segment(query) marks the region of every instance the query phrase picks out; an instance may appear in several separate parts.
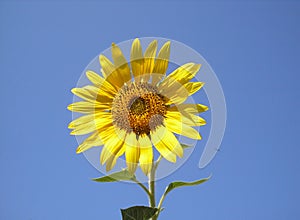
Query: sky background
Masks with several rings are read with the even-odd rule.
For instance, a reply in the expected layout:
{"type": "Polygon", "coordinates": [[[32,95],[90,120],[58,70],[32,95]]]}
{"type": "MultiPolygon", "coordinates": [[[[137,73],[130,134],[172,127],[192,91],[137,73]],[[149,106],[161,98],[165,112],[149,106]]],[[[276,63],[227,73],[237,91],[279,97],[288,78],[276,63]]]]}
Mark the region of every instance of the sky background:
{"type": "Polygon", "coordinates": [[[146,195],[136,185],[123,183],[101,184],[89,180],[101,175],[83,156],[75,154],[76,139],[68,133],[67,125],[71,120],[71,113],[65,108],[73,99],[70,89],[75,86],[83,70],[90,61],[113,42],[119,42],[137,37],[155,36],[169,38],[182,42],[198,51],[209,62],[222,84],[227,104],[228,115],[226,131],[221,148],[212,162],[202,170],[197,167],[204,143],[199,144],[187,163],[172,175],[158,182],[158,194],[162,193],[167,183],[176,180],[194,180],[213,174],[211,181],[197,187],[183,188],[172,192],[165,202],[161,220],[180,219],[231,220],[292,220],[300,219],[300,165],[299,161],[300,103],[299,81],[300,35],[300,3],[295,1],[217,2],[170,2],[146,1],[74,2],[0,1],[0,63],[1,77],[0,96],[1,100],[0,117],[1,148],[0,153],[0,220],[103,219],[112,220],[121,219],[119,209],[135,205],[147,205],[146,195]]]}

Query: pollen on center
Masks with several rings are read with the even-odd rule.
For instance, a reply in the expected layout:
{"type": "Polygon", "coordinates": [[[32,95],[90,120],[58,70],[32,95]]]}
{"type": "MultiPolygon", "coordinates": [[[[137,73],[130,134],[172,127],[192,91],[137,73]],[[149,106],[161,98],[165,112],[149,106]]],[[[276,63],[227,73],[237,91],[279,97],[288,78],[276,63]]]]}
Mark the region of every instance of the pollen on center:
{"type": "Polygon", "coordinates": [[[124,129],[127,133],[132,132],[136,133],[136,135],[140,135],[144,134],[149,135],[151,130],[153,130],[158,126],[163,124],[163,119],[166,112],[165,98],[161,95],[160,95],[155,87],[147,83],[140,82],[136,83],[134,82],[129,84],[124,85],[119,91],[119,92],[115,97],[113,101],[112,111],[113,121],[120,129],[124,129]]]}

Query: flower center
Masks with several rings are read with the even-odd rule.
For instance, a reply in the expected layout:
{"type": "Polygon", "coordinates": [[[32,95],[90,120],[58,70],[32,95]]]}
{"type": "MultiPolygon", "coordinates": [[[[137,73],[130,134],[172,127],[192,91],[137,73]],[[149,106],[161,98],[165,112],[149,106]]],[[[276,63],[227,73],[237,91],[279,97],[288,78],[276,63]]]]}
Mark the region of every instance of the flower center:
{"type": "Polygon", "coordinates": [[[130,111],[131,113],[136,115],[143,114],[147,109],[146,100],[142,99],[144,98],[139,97],[137,98],[133,101],[133,102],[130,107],[130,111]]]}
{"type": "Polygon", "coordinates": [[[133,82],[128,85],[124,85],[119,91],[119,92],[115,97],[113,101],[112,110],[113,121],[120,129],[124,129],[128,132],[134,132],[138,135],[146,134],[147,135],[158,126],[163,124],[163,117],[166,113],[165,98],[161,95],[160,95],[155,87],[147,83],[137,83],[133,82]]]}

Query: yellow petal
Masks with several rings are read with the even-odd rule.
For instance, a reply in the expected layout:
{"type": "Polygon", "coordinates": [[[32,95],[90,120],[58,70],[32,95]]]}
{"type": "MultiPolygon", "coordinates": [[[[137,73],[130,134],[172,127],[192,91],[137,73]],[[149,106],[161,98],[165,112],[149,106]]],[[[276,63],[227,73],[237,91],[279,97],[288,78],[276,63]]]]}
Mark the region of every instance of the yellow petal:
{"type": "Polygon", "coordinates": [[[105,80],[105,79],[100,76],[96,73],[94,71],[88,70],[87,72],[86,70],[86,75],[89,80],[95,85],[97,86],[101,86],[105,80]]]}
{"type": "Polygon", "coordinates": [[[99,146],[103,145],[103,143],[101,139],[98,131],[95,132],[90,136],[84,140],[85,143],[90,145],[90,144],[95,146],[99,146]]]}
{"type": "Polygon", "coordinates": [[[93,147],[104,145],[103,144],[101,140],[98,132],[94,132],[94,133],[83,141],[78,147],[76,151],[77,154],[81,153],[93,147]]]}
{"type": "Polygon", "coordinates": [[[113,43],[112,46],[111,50],[112,52],[112,57],[114,62],[114,66],[115,66],[119,74],[119,78],[122,78],[123,80],[123,84],[131,80],[130,69],[126,60],[126,59],[123,54],[121,50],[117,45],[113,43]]]}
{"type": "Polygon", "coordinates": [[[175,119],[187,125],[192,126],[199,126],[191,117],[187,117],[180,113],[181,112],[171,111],[167,111],[167,112],[165,116],[166,118],[175,119]]]}
{"type": "Polygon", "coordinates": [[[108,98],[112,100],[115,96],[115,92],[113,90],[109,90],[104,87],[100,87],[98,88],[94,86],[84,86],[88,88],[88,90],[92,90],[90,91],[96,95],[96,100],[100,102],[102,102],[102,98],[104,97],[108,98]]]}
{"type": "Polygon", "coordinates": [[[207,106],[200,104],[182,104],[178,105],[175,105],[171,107],[168,108],[168,111],[173,111],[186,112],[191,114],[195,114],[204,112],[208,110],[209,108],[207,106]]]}
{"type": "Polygon", "coordinates": [[[173,78],[169,78],[164,80],[162,84],[161,82],[158,86],[159,93],[169,99],[170,100],[165,103],[168,105],[173,103],[176,104],[180,104],[182,103],[188,98],[189,94],[185,87],[174,79],[173,78]]]}
{"type": "Polygon", "coordinates": [[[73,94],[87,101],[94,102],[95,102],[97,97],[97,92],[95,95],[94,90],[93,90],[88,89],[92,86],[84,86],[86,87],[78,88],[73,88],[71,91],[73,94]]]}
{"type": "Polygon", "coordinates": [[[159,126],[161,127],[156,128],[156,130],[150,132],[151,138],[151,140],[153,144],[162,156],[166,159],[171,162],[176,162],[176,153],[178,156],[182,156],[182,150],[181,146],[178,146],[178,142],[175,136],[170,132],[163,126],[159,126]],[[170,141],[174,141],[173,143],[170,141]]]}
{"type": "Polygon", "coordinates": [[[108,158],[106,162],[106,170],[107,172],[111,170],[115,165],[117,160],[120,156],[124,154],[125,150],[125,148],[123,145],[117,153],[116,156],[113,155],[108,158]]]}
{"type": "Polygon", "coordinates": [[[105,79],[107,78],[107,76],[102,67],[100,70],[102,74],[105,79]]]}
{"type": "Polygon", "coordinates": [[[126,133],[124,132],[126,131],[119,131],[118,134],[114,132],[111,133],[110,138],[106,140],[100,156],[100,161],[102,165],[112,156],[116,156],[123,146],[126,133]]]}
{"type": "Polygon", "coordinates": [[[98,88],[99,88],[105,91],[109,91],[112,93],[110,94],[115,94],[117,91],[110,83],[96,73],[90,70],[86,72],[86,74],[87,78],[98,88]]]}
{"type": "Polygon", "coordinates": [[[108,58],[103,55],[100,55],[99,57],[101,68],[102,66],[102,72],[108,82],[118,90],[118,89],[122,87],[124,83],[124,81],[122,77],[116,67],[112,64],[108,58]]]}
{"type": "Polygon", "coordinates": [[[117,156],[111,155],[111,157],[110,155],[106,161],[106,172],[109,172],[115,165],[118,158],[117,156]]]}
{"type": "Polygon", "coordinates": [[[192,95],[193,94],[203,87],[204,83],[202,82],[187,82],[189,83],[184,84],[184,86],[187,90],[189,93],[189,95],[192,95]]]}
{"type": "Polygon", "coordinates": [[[181,157],[183,156],[183,150],[180,144],[174,134],[171,132],[165,127],[163,127],[164,129],[164,133],[163,131],[164,136],[161,136],[163,142],[168,148],[169,149],[178,156],[181,157]]]}
{"type": "Polygon", "coordinates": [[[175,79],[182,84],[184,84],[190,81],[196,74],[199,70],[201,66],[201,64],[189,63],[188,63],[181,66],[175,70],[169,75],[165,78],[168,79],[172,78],[175,79]]]}
{"type": "Polygon", "coordinates": [[[89,85],[81,88],[74,88],[71,90],[73,94],[87,101],[92,102],[107,103],[111,103],[114,97],[113,95],[102,90],[94,86],[89,85]]]}
{"type": "Polygon", "coordinates": [[[112,120],[112,116],[110,112],[96,112],[98,113],[86,115],[79,117],[75,119],[70,123],[68,128],[72,129],[79,125],[85,124],[91,122],[92,120],[95,124],[98,123],[104,123],[105,120],[112,120]]]}
{"type": "Polygon", "coordinates": [[[90,115],[85,115],[77,118],[73,120],[73,121],[69,123],[68,128],[70,129],[74,129],[77,125],[84,124],[89,122],[94,121],[95,117],[93,114],[88,114],[90,115]]]}
{"type": "Polygon", "coordinates": [[[195,115],[192,114],[190,115],[193,121],[196,125],[197,126],[202,126],[206,124],[205,118],[204,120],[202,117],[195,115]]]}
{"type": "Polygon", "coordinates": [[[115,67],[107,57],[101,54],[99,57],[100,64],[102,68],[102,71],[101,71],[104,77],[107,78],[107,76],[111,74],[111,73],[115,71],[116,68],[115,67]]]}
{"type": "Polygon", "coordinates": [[[202,126],[206,124],[206,121],[202,118],[198,116],[183,112],[184,114],[180,113],[182,112],[174,111],[167,111],[167,114],[165,116],[166,118],[175,119],[187,125],[192,126],[202,126]]]}
{"type": "Polygon", "coordinates": [[[70,133],[72,135],[81,135],[88,134],[96,130],[95,122],[91,121],[90,122],[76,126],[70,133]]]}
{"type": "Polygon", "coordinates": [[[153,160],[153,150],[152,145],[150,140],[147,135],[143,135],[139,137],[138,141],[140,148],[140,156],[139,160],[141,168],[145,175],[149,175],[147,174],[151,171],[153,160]]]}
{"type": "Polygon", "coordinates": [[[152,77],[152,82],[154,85],[156,84],[164,77],[168,67],[170,54],[170,41],[169,41],[165,43],[160,50],[157,57],[155,61],[153,72],[154,73],[155,73],[152,77]]]}
{"type": "Polygon", "coordinates": [[[104,130],[111,126],[112,126],[112,116],[110,112],[98,112],[100,113],[96,113],[95,124],[98,131],[102,133],[103,131],[104,130]]]}
{"type": "MultiPolygon", "coordinates": [[[[103,164],[106,162],[106,170],[107,172],[111,170],[115,165],[118,158],[119,157],[123,155],[125,151],[124,140],[126,136],[126,135],[125,131],[115,129],[114,131],[110,132],[110,134],[106,141],[104,148],[102,150],[100,157],[100,163],[103,164]]],[[[107,128],[113,128],[113,126],[111,126],[107,128]]],[[[104,133],[103,132],[102,130],[100,134],[104,133]]],[[[108,129],[104,130],[107,131],[108,129]]]]}
{"type": "Polygon", "coordinates": [[[156,55],[157,47],[157,40],[153,40],[149,45],[146,50],[144,54],[144,68],[143,73],[146,74],[142,77],[146,80],[144,81],[148,81],[150,77],[149,73],[150,74],[151,74],[154,68],[154,64],[156,55]]]}
{"type": "Polygon", "coordinates": [[[92,103],[93,102],[80,101],[82,102],[76,102],[71,104],[67,107],[69,111],[84,113],[94,113],[98,111],[109,110],[111,109],[111,105],[107,104],[104,104],[96,102],[92,103]]]}
{"type": "Polygon", "coordinates": [[[187,90],[186,92],[185,88],[181,87],[179,89],[174,91],[173,94],[168,97],[169,99],[170,100],[165,103],[166,105],[175,104],[180,104],[184,102],[188,97],[187,90]]]}
{"type": "Polygon", "coordinates": [[[143,73],[143,65],[144,61],[143,57],[142,48],[140,42],[138,38],[137,38],[133,41],[132,45],[130,57],[131,68],[133,73],[134,77],[138,77],[142,75],[143,73]]]}
{"type": "Polygon", "coordinates": [[[128,169],[129,172],[134,173],[137,167],[140,155],[140,150],[136,136],[137,135],[133,132],[127,134],[125,141],[125,148],[126,146],[125,153],[126,161],[128,169]]]}
{"type": "Polygon", "coordinates": [[[74,128],[79,125],[87,123],[91,121],[93,121],[95,124],[104,123],[108,120],[108,121],[112,121],[112,114],[109,112],[98,112],[94,114],[85,115],[75,119],[69,124],[69,128],[74,128]]]}
{"type": "Polygon", "coordinates": [[[164,123],[165,121],[165,124],[168,129],[169,130],[177,134],[179,134],[188,137],[192,139],[196,139],[200,140],[201,138],[200,133],[199,135],[198,131],[191,127],[185,124],[178,120],[170,118],[165,118],[164,123]]]}
{"type": "Polygon", "coordinates": [[[101,139],[104,143],[108,141],[113,135],[118,134],[119,128],[117,128],[114,124],[113,126],[112,121],[107,121],[107,125],[106,123],[102,128],[99,129],[99,134],[101,139]]]}
{"type": "Polygon", "coordinates": [[[71,129],[75,129],[69,134],[74,135],[78,135],[87,134],[93,131],[100,129],[105,126],[109,125],[112,121],[112,116],[110,112],[99,112],[95,114],[85,115],[80,117],[74,120],[70,123],[68,127],[71,129]]]}

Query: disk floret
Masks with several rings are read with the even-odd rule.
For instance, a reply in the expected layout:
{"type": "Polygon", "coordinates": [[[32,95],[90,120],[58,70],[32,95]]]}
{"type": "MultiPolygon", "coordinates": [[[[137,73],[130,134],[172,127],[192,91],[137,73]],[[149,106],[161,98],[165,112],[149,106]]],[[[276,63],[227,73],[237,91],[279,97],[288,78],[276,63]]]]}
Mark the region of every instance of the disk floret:
{"type": "Polygon", "coordinates": [[[123,129],[130,133],[132,131],[139,135],[145,134],[149,136],[150,130],[155,130],[156,127],[163,124],[163,117],[166,113],[166,108],[165,101],[163,96],[159,94],[156,87],[148,83],[144,82],[134,82],[129,84],[125,84],[120,90],[118,94],[115,98],[113,102],[112,110],[113,120],[116,125],[121,129],[123,129]]]}

